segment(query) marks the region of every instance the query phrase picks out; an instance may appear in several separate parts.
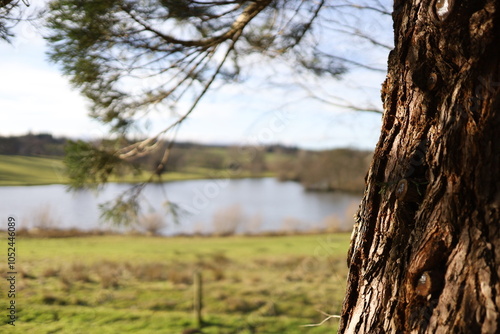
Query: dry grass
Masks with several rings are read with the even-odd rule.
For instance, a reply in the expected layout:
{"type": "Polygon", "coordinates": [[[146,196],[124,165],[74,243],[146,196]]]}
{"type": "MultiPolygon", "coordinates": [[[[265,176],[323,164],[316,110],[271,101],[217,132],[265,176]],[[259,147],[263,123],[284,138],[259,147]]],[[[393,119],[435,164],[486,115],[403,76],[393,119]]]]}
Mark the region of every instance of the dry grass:
{"type": "Polygon", "coordinates": [[[67,267],[61,272],[60,277],[61,281],[74,282],[79,282],[88,283],[93,282],[90,275],[92,269],[88,266],[80,262],[74,262],[67,267]]]}
{"type": "Polygon", "coordinates": [[[168,280],[174,284],[179,285],[191,285],[193,281],[193,271],[188,269],[184,269],[179,267],[175,267],[170,269],[167,273],[168,280]]]}
{"type": "Polygon", "coordinates": [[[261,215],[260,214],[256,214],[256,215],[249,217],[246,223],[244,233],[247,235],[255,234],[259,234],[260,229],[261,230],[263,223],[263,219],[261,215]]]}
{"type": "MultiPolygon", "coordinates": [[[[62,319],[73,319],[83,312],[88,312],[78,325],[81,329],[88,321],[88,317],[92,316],[99,320],[99,327],[107,321],[118,326],[106,332],[119,332],[122,321],[130,321],[130,332],[137,328],[137,319],[144,316],[144,312],[152,312],[168,318],[162,328],[169,333],[180,333],[182,328],[191,327],[193,282],[194,270],[201,270],[203,277],[204,314],[211,319],[219,316],[226,319],[219,324],[229,325],[227,319],[234,319],[234,327],[228,328],[227,333],[242,333],[241,319],[256,319],[248,322],[260,333],[292,333],[301,324],[320,322],[317,309],[333,314],[341,307],[346,271],[344,250],[347,236],[340,238],[335,235],[318,236],[299,236],[276,238],[255,237],[209,238],[166,238],[98,237],[76,241],[59,239],[43,240],[54,251],[53,259],[60,259],[60,263],[52,261],[40,261],[40,257],[25,260],[25,271],[37,275],[36,279],[23,280],[26,284],[22,296],[24,305],[33,305],[32,316],[41,310],[53,310],[61,319],[56,322],[62,326],[62,319]],[[149,262],[144,262],[144,253],[137,254],[129,248],[123,249],[122,256],[113,253],[118,248],[141,242],[139,249],[154,248],[155,253],[162,253],[160,257],[148,257],[149,262]],[[88,257],[83,259],[77,249],[89,247],[88,257]],[[169,327],[180,313],[182,317],[177,327],[169,327]],[[295,319],[287,328],[283,323],[295,319]],[[132,314],[133,318],[126,320],[125,314],[132,314]],[[337,249],[340,242],[343,246],[341,250],[337,249]],[[107,311],[111,317],[104,318],[107,311]],[[97,247],[100,251],[92,253],[97,247]],[[270,321],[264,325],[263,320],[270,321]]],[[[26,238],[24,248],[32,254],[31,250],[40,250],[40,242],[26,238]]],[[[212,333],[223,333],[220,329],[207,327],[203,332],[212,333]]],[[[148,332],[156,332],[151,327],[148,332]]],[[[329,332],[334,332],[334,325],[329,332]]]]}
{"type": "Polygon", "coordinates": [[[45,229],[29,229],[23,228],[16,231],[16,235],[24,238],[62,238],[85,237],[97,236],[112,235],[117,235],[121,233],[104,230],[86,230],[86,231],[74,228],[68,229],[49,228],[45,229]]]}
{"type": "Polygon", "coordinates": [[[42,273],[42,277],[48,278],[51,277],[58,277],[60,273],[60,268],[59,268],[47,267],[49,268],[45,268],[42,273]]]}
{"type": "Polygon", "coordinates": [[[358,201],[354,201],[349,204],[349,205],[344,213],[344,226],[347,227],[343,229],[346,231],[351,231],[355,221],[355,216],[358,212],[360,203],[358,201]]]}
{"type": "Polygon", "coordinates": [[[123,266],[115,262],[109,261],[104,261],[94,266],[92,269],[97,275],[99,279],[100,283],[103,288],[118,288],[120,284],[119,283],[123,276],[123,266]]]}
{"type": "Polygon", "coordinates": [[[224,300],[228,312],[233,313],[250,313],[258,310],[268,302],[263,298],[244,298],[232,296],[224,300]]]}
{"type": "Polygon", "coordinates": [[[226,256],[226,254],[222,252],[217,252],[204,256],[199,256],[196,262],[196,267],[203,269],[211,273],[211,278],[215,281],[221,281],[226,279],[226,270],[229,265],[232,264],[232,260],[226,256]]]}
{"type": "Polygon", "coordinates": [[[245,218],[240,205],[234,205],[225,209],[221,209],[214,214],[212,223],[214,231],[214,235],[219,236],[226,236],[233,235],[237,232],[239,228],[243,226],[245,222],[245,218]]]}
{"type": "Polygon", "coordinates": [[[340,219],[337,215],[331,215],[326,217],[323,221],[323,227],[324,225],[326,231],[329,232],[338,232],[342,230],[341,225],[342,225],[342,221],[340,219]]]}
{"type": "Polygon", "coordinates": [[[31,214],[29,220],[28,218],[29,224],[27,224],[33,228],[31,229],[40,230],[50,230],[54,229],[60,225],[60,221],[53,213],[50,205],[45,205],[39,207],[31,214]]]}
{"type": "Polygon", "coordinates": [[[322,223],[325,232],[333,233],[338,232],[344,232],[351,231],[354,224],[354,218],[358,210],[359,206],[359,202],[354,201],[349,204],[341,217],[337,215],[331,215],[325,218],[322,223]]]}
{"type": "Polygon", "coordinates": [[[158,213],[150,213],[140,217],[138,224],[139,229],[145,231],[149,235],[159,235],[162,229],[165,228],[166,224],[164,216],[158,213]]]}
{"type": "Polygon", "coordinates": [[[295,234],[299,233],[300,229],[300,227],[305,225],[303,222],[298,219],[290,217],[288,217],[282,220],[281,231],[282,233],[291,234],[295,234]]]}
{"type": "Polygon", "coordinates": [[[182,263],[172,262],[168,263],[156,262],[133,264],[120,262],[106,261],[88,265],[77,262],[72,263],[61,269],[52,267],[45,268],[42,272],[41,277],[48,278],[58,278],[63,291],[68,291],[72,289],[76,283],[99,283],[103,289],[114,288],[119,288],[122,283],[131,279],[147,282],[164,282],[168,281],[175,285],[192,285],[194,268],[203,268],[208,274],[206,277],[213,281],[220,281],[226,279],[226,266],[231,262],[225,256],[218,254],[213,254],[207,259],[199,260],[195,263],[188,265],[182,263]]]}

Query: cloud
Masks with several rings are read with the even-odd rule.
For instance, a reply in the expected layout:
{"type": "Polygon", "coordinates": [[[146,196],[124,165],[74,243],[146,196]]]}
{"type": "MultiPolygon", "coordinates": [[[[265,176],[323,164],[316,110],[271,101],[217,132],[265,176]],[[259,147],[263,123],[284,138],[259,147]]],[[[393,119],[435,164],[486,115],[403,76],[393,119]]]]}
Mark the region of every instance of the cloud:
{"type": "Polygon", "coordinates": [[[68,135],[80,135],[85,127],[92,126],[87,114],[86,102],[83,97],[69,87],[67,79],[62,77],[56,70],[20,61],[0,62],[0,72],[2,76],[0,83],[0,107],[2,122],[2,131],[6,134],[17,134],[24,133],[30,130],[34,132],[51,132],[68,135]]]}

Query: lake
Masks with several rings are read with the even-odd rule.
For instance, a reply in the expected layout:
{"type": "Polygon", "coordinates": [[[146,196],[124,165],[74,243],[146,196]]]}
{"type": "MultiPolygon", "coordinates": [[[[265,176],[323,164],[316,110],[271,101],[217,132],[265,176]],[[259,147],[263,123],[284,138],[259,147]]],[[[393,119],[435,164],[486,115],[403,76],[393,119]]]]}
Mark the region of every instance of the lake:
{"type": "MultiPolygon", "coordinates": [[[[146,185],[142,202],[144,215],[151,220],[159,219],[164,221],[165,225],[160,232],[165,235],[224,232],[248,233],[305,230],[336,227],[345,231],[352,227],[354,214],[361,199],[360,195],[341,193],[318,193],[305,191],[300,184],[293,182],[280,182],[273,178],[239,179],[189,180],[146,185]],[[175,223],[163,205],[167,200],[180,208],[179,223],[175,223]]],[[[17,228],[47,227],[70,228],[75,227],[83,230],[96,229],[111,229],[111,226],[100,219],[99,204],[111,200],[131,187],[126,184],[108,184],[99,194],[86,190],[67,192],[65,185],[23,186],[17,187],[0,187],[0,212],[5,222],[9,214],[16,216],[19,222],[17,228]]]]}

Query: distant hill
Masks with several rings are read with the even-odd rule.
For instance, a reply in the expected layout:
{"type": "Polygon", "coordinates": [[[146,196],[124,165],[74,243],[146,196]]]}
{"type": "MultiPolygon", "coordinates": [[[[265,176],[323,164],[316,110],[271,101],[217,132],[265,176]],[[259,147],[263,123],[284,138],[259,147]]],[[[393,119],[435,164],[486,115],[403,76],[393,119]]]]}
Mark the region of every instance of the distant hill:
{"type": "MultiPolygon", "coordinates": [[[[291,180],[299,182],[307,189],[313,191],[342,191],[361,192],[364,188],[364,178],[371,160],[372,152],[352,149],[338,149],[318,151],[303,150],[296,147],[290,147],[279,145],[261,146],[236,146],[208,145],[186,142],[179,142],[174,145],[169,155],[169,160],[163,172],[162,180],[171,178],[175,175],[180,178],[248,177],[276,176],[282,180],[291,180]]],[[[32,177],[37,174],[36,165],[36,160],[16,160],[8,159],[4,156],[42,157],[55,158],[59,161],[51,161],[51,170],[49,174],[53,174],[53,167],[57,165],[57,170],[64,170],[62,162],[65,152],[65,145],[71,139],[65,138],[57,138],[49,134],[29,134],[22,136],[0,137],[0,174],[11,175],[16,169],[6,163],[26,165],[26,173],[31,177],[22,177],[23,182],[33,183],[32,177]]],[[[130,161],[133,166],[141,168],[146,175],[155,170],[164,153],[161,149],[150,155],[130,161]]],[[[8,177],[3,181],[18,179],[13,177],[8,177]]],[[[43,183],[52,182],[47,177],[43,183]]],[[[169,144],[163,143],[164,149],[169,144]]]]}

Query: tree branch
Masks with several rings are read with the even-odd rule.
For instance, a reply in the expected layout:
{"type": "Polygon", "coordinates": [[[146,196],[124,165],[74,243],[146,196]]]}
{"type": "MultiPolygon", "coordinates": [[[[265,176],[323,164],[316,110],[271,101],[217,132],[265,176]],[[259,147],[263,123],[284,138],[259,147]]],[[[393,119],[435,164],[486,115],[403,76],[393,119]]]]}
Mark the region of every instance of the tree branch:
{"type": "Polygon", "coordinates": [[[317,311],[326,316],[326,318],[319,323],[315,324],[309,324],[300,326],[303,327],[317,327],[322,325],[329,320],[333,318],[339,319],[342,317],[338,315],[330,315],[322,311],[317,311]]]}

